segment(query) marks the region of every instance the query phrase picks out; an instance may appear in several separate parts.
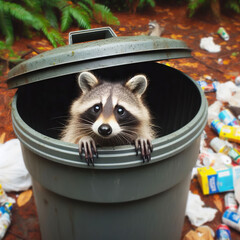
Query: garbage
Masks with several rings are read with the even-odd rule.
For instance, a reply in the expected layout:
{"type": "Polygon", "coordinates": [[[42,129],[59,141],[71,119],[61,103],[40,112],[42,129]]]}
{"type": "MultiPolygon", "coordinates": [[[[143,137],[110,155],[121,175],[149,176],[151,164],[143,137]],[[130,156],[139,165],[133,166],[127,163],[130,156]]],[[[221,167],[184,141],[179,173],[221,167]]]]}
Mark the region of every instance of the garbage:
{"type": "Polygon", "coordinates": [[[238,208],[238,205],[233,192],[228,192],[230,193],[227,193],[224,197],[225,208],[236,212],[238,208]]]}
{"type": "Polygon", "coordinates": [[[220,27],[217,32],[225,41],[228,41],[230,37],[229,36],[225,29],[222,27],[220,27]]]}
{"type": "Polygon", "coordinates": [[[223,105],[224,104],[220,101],[215,101],[214,103],[209,106],[208,111],[208,125],[210,125],[213,120],[217,119],[221,109],[223,105]]]}
{"type": "Polygon", "coordinates": [[[233,142],[240,143],[240,126],[231,126],[225,125],[221,122],[218,120],[213,120],[211,123],[211,127],[217,132],[220,138],[225,139],[226,139],[233,142]]]}
{"type": "Polygon", "coordinates": [[[0,239],[2,239],[4,237],[7,230],[11,222],[11,216],[10,218],[12,208],[12,204],[10,203],[4,203],[0,208],[0,239]]]}
{"type": "Polygon", "coordinates": [[[225,124],[231,126],[235,126],[239,125],[239,122],[238,121],[232,113],[227,109],[224,110],[219,113],[219,116],[218,116],[221,121],[225,124]]]}
{"type": "Polygon", "coordinates": [[[216,193],[229,191],[233,191],[235,187],[234,184],[234,180],[239,178],[240,176],[240,168],[238,165],[237,167],[233,167],[229,168],[221,169],[216,170],[211,167],[206,167],[198,168],[198,181],[201,187],[202,191],[204,195],[212,194],[216,193]]]}
{"type": "Polygon", "coordinates": [[[205,93],[210,92],[216,92],[218,84],[218,83],[219,82],[215,81],[211,83],[210,84],[205,81],[201,80],[202,81],[197,81],[197,82],[201,87],[202,89],[205,93]]]}
{"type": "Polygon", "coordinates": [[[193,194],[190,190],[189,192],[186,210],[186,214],[188,217],[192,225],[196,226],[198,227],[202,225],[206,222],[211,221],[215,218],[215,214],[217,213],[217,210],[213,208],[207,207],[202,207],[204,206],[204,202],[201,200],[199,195],[195,194],[193,194]]]}
{"type": "Polygon", "coordinates": [[[224,168],[227,166],[231,166],[232,161],[230,157],[222,153],[215,153],[209,150],[212,150],[210,149],[206,149],[200,153],[198,158],[202,164],[200,165],[199,163],[199,167],[211,167],[214,169],[219,169],[224,168]]]}
{"type": "Polygon", "coordinates": [[[239,88],[240,84],[240,75],[236,77],[235,79],[235,83],[239,88]]]}
{"type": "Polygon", "coordinates": [[[230,230],[227,225],[223,224],[220,224],[217,229],[216,234],[216,240],[231,240],[231,234],[230,230]]]}
{"type": "Polygon", "coordinates": [[[220,134],[219,132],[219,137],[224,139],[228,139],[230,141],[237,142],[235,143],[240,143],[240,126],[232,126],[224,125],[221,129],[220,134]]]}
{"type": "Polygon", "coordinates": [[[2,184],[2,188],[7,192],[12,191],[18,191],[27,190],[31,185],[31,178],[24,164],[19,140],[17,139],[13,139],[3,144],[0,144],[0,183],[2,184]]]}
{"type": "Polygon", "coordinates": [[[212,229],[210,227],[206,226],[203,226],[196,228],[196,230],[191,230],[184,236],[183,240],[213,240],[214,238],[214,233],[212,229]]]}
{"type": "Polygon", "coordinates": [[[3,189],[1,183],[0,186],[0,205],[6,202],[13,203],[15,203],[15,199],[12,198],[7,196],[7,195],[3,189]]]}
{"type": "Polygon", "coordinates": [[[221,51],[221,46],[214,43],[213,38],[214,37],[204,37],[206,38],[202,38],[200,42],[200,48],[201,48],[208,51],[212,53],[216,53],[221,51]]]}
{"type": "Polygon", "coordinates": [[[239,205],[240,203],[240,175],[238,172],[234,178],[234,190],[235,198],[237,201],[239,205]]]}
{"type": "Polygon", "coordinates": [[[240,231],[240,215],[236,212],[230,210],[226,210],[223,215],[222,218],[222,222],[229,226],[238,231],[240,231]]]}
{"type": "Polygon", "coordinates": [[[235,85],[232,81],[228,81],[224,83],[219,83],[217,87],[216,98],[219,101],[223,102],[227,102],[231,105],[240,107],[240,88],[235,85]]]}
{"type": "Polygon", "coordinates": [[[228,142],[218,138],[217,136],[210,141],[210,146],[217,152],[223,153],[227,155],[233,159],[233,160],[236,164],[240,164],[240,153],[229,143],[228,142]]]}

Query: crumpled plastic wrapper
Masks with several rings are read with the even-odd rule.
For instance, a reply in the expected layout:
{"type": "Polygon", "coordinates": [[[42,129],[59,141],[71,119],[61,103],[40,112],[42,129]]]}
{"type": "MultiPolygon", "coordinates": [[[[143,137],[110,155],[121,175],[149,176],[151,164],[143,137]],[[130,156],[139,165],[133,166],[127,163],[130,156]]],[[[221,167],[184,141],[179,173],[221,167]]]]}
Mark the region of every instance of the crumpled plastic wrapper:
{"type": "Polygon", "coordinates": [[[207,222],[209,222],[213,220],[214,219],[217,212],[217,209],[212,208],[208,207],[204,207],[204,202],[201,200],[199,195],[195,194],[193,194],[190,190],[189,192],[186,210],[186,214],[188,217],[192,225],[199,227],[207,222]]]}
{"type": "Polygon", "coordinates": [[[202,38],[200,42],[200,48],[201,48],[208,51],[208,52],[215,53],[220,52],[221,50],[221,46],[214,43],[213,38],[214,37],[204,37],[206,38],[202,38]]]}
{"type": "Polygon", "coordinates": [[[3,144],[0,144],[0,182],[2,186],[2,187],[6,192],[15,191],[17,192],[26,190],[31,187],[32,184],[31,177],[24,164],[22,154],[20,143],[18,139],[12,139],[3,144]]]}

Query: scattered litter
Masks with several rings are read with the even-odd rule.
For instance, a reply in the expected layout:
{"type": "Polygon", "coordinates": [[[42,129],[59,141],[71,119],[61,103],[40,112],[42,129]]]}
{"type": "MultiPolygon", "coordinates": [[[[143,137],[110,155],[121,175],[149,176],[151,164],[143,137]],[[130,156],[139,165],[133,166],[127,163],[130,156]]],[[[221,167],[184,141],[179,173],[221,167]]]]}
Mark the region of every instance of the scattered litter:
{"type": "Polygon", "coordinates": [[[209,106],[208,111],[208,125],[210,125],[213,120],[217,119],[221,109],[223,105],[223,103],[219,101],[215,101],[212,105],[209,106]]]}
{"type": "MultiPolygon", "coordinates": [[[[218,138],[219,137],[216,137],[211,140],[210,145],[216,152],[222,153],[228,155],[236,164],[240,164],[240,153],[231,145],[233,144],[228,143],[228,142],[218,138]]],[[[231,165],[231,162],[230,163],[231,165]]]]}
{"type": "Polygon", "coordinates": [[[238,207],[237,202],[236,200],[233,192],[230,192],[226,194],[225,195],[224,197],[225,209],[228,209],[232,211],[237,211],[238,207]]]}
{"type": "Polygon", "coordinates": [[[223,102],[227,102],[231,105],[240,107],[240,88],[235,85],[232,81],[227,81],[229,82],[221,83],[217,86],[216,99],[219,101],[223,102]]]}
{"type": "Polygon", "coordinates": [[[234,187],[235,179],[238,179],[240,176],[240,166],[235,167],[218,169],[216,170],[211,167],[206,167],[198,168],[198,180],[204,195],[212,194],[222,192],[233,191],[234,187]]]}
{"type": "Polygon", "coordinates": [[[201,48],[208,51],[208,52],[215,53],[220,52],[221,50],[221,46],[214,43],[213,38],[214,37],[204,37],[206,38],[202,38],[200,42],[200,48],[201,48]]]}
{"type": "Polygon", "coordinates": [[[205,93],[208,92],[216,92],[217,89],[218,83],[219,82],[215,81],[211,83],[210,84],[205,81],[201,80],[203,81],[197,81],[197,82],[205,93]]]}
{"type": "Polygon", "coordinates": [[[203,226],[199,227],[195,230],[191,230],[184,236],[183,240],[212,240],[214,239],[214,235],[215,235],[212,229],[208,226],[203,226]]]}
{"type": "Polygon", "coordinates": [[[231,240],[231,234],[230,230],[227,225],[223,224],[220,224],[217,229],[216,234],[216,240],[231,240]]]}
{"type": "Polygon", "coordinates": [[[204,206],[204,202],[201,200],[199,195],[195,194],[193,194],[190,190],[189,192],[186,210],[186,214],[188,217],[192,225],[197,226],[199,226],[198,227],[202,225],[206,222],[212,221],[215,217],[215,215],[217,212],[217,210],[209,207],[202,207],[204,206]]]}
{"type": "Polygon", "coordinates": [[[4,203],[0,208],[0,239],[2,239],[4,237],[7,230],[11,223],[11,217],[12,203],[4,203]]]}
{"type": "Polygon", "coordinates": [[[222,65],[223,63],[223,59],[221,58],[218,59],[218,64],[222,65]]]}
{"type": "Polygon", "coordinates": [[[220,27],[217,32],[225,41],[228,41],[230,37],[229,36],[229,35],[223,27],[220,27]]]}
{"type": "Polygon", "coordinates": [[[240,75],[236,77],[235,79],[235,83],[239,88],[240,86],[240,75]]]}
{"type": "Polygon", "coordinates": [[[222,218],[222,222],[227,225],[238,231],[240,231],[240,215],[236,212],[230,210],[226,210],[223,215],[222,218]]]}
{"type": "Polygon", "coordinates": [[[0,186],[0,205],[6,202],[13,203],[15,203],[15,199],[12,198],[7,196],[7,195],[3,189],[1,183],[0,186]]]}
{"type": "Polygon", "coordinates": [[[226,125],[232,126],[236,126],[240,124],[239,123],[236,117],[232,114],[230,110],[226,109],[222,111],[218,114],[220,115],[218,116],[221,121],[226,125]]]}
{"type": "Polygon", "coordinates": [[[21,150],[20,143],[18,139],[13,139],[3,144],[0,144],[0,183],[2,184],[2,188],[7,192],[14,191],[21,191],[26,190],[32,185],[31,180],[30,174],[28,172],[24,164],[21,150]]]}

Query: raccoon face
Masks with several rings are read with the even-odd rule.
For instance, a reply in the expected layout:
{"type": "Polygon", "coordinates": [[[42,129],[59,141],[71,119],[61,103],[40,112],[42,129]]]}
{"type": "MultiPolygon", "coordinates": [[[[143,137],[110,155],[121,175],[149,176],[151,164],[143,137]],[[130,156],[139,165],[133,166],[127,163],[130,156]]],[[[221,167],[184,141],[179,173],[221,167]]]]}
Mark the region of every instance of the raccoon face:
{"type": "Polygon", "coordinates": [[[84,72],[79,75],[78,83],[83,93],[78,102],[75,109],[78,113],[79,119],[78,118],[80,128],[85,128],[85,134],[92,136],[95,140],[98,139],[107,139],[111,141],[115,138],[118,142],[130,142],[138,136],[137,129],[146,110],[141,101],[141,96],[147,88],[147,78],[143,75],[138,75],[132,78],[123,85],[119,83],[112,83],[106,82],[100,83],[94,75],[88,72],[84,72]]]}

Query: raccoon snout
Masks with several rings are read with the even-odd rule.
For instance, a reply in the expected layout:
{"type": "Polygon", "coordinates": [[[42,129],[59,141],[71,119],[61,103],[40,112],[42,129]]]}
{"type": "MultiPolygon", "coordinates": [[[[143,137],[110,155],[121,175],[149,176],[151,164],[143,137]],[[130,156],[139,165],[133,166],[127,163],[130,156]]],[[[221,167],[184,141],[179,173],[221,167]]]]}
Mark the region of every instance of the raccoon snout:
{"type": "Polygon", "coordinates": [[[108,124],[102,124],[98,129],[99,134],[105,137],[108,136],[112,133],[112,129],[110,125],[108,124]]]}

